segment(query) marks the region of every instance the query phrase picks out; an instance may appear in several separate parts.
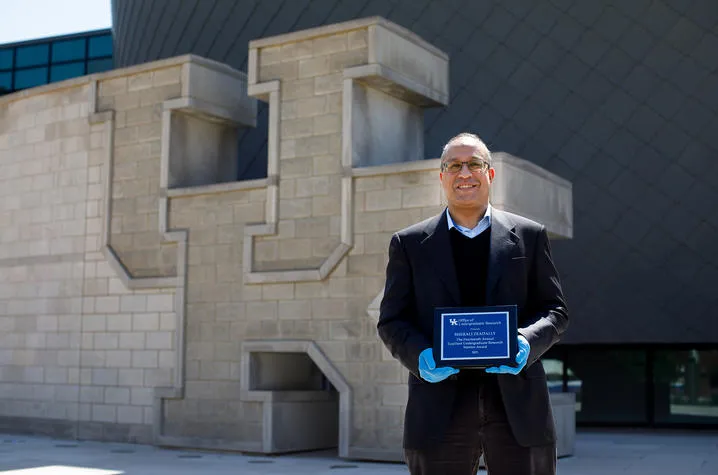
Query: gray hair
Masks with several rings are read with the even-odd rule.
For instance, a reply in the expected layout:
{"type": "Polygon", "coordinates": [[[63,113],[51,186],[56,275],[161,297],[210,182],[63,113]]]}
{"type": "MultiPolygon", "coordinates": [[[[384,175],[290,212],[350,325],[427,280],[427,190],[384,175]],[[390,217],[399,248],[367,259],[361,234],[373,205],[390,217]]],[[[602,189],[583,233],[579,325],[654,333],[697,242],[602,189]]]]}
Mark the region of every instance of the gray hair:
{"type": "Polygon", "coordinates": [[[491,153],[486,145],[483,141],[478,135],[471,133],[463,132],[453,137],[444,145],[441,156],[440,162],[443,163],[447,152],[451,145],[460,140],[465,139],[469,139],[476,142],[478,147],[485,156],[481,158],[484,158],[490,165],[492,160],[491,153]]]}

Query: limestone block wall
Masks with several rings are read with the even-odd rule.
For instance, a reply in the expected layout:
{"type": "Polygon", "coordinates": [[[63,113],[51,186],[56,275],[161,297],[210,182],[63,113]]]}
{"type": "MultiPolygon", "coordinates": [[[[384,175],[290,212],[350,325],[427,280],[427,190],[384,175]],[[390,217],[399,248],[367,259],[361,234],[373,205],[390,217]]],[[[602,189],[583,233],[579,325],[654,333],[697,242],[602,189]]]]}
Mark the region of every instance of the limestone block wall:
{"type": "MultiPolygon", "coordinates": [[[[96,417],[106,417],[104,394],[79,393],[80,380],[92,382],[92,370],[80,371],[83,347],[91,349],[94,342],[84,345],[81,336],[86,248],[94,242],[86,237],[87,228],[97,227],[97,217],[87,205],[88,197],[103,198],[97,189],[90,191],[91,181],[100,178],[88,172],[91,143],[88,121],[89,103],[88,87],[83,87],[66,94],[61,93],[17,101],[0,107],[0,395],[0,413],[5,416],[51,419],[92,419],[93,405],[96,417]]],[[[98,391],[104,390],[99,381],[104,375],[95,372],[98,391]]],[[[143,415],[140,408],[139,422],[143,415]]]]}
{"type": "MultiPolygon", "coordinates": [[[[392,233],[404,227],[435,215],[442,210],[439,190],[438,173],[435,160],[404,165],[390,165],[362,170],[364,177],[358,171],[355,183],[355,246],[349,254],[347,264],[350,275],[363,275],[365,282],[365,306],[361,315],[356,315],[372,324],[373,333],[364,338],[363,345],[367,348],[376,341],[375,320],[366,309],[374,299],[378,305],[377,294],[382,295],[388,243],[392,233]]],[[[401,446],[404,415],[407,393],[407,372],[382,345],[372,348],[370,355],[365,355],[361,364],[361,377],[354,408],[355,428],[352,440],[360,448],[359,452],[372,452],[386,459],[398,460],[400,455],[396,448],[401,446]]]]}
{"type": "Polygon", "coordinates": [[[178,244],[164,249],[159,226],[161,212],[159,186],[163,104],[167,99],[182,96],[181,78],[188,73],[189,57],[59,83],[2,97],[0,106],[0,430],[24,430],[76,437],[149,442],[153,440],[156,392],[181,384],[182,356],[178,354],[178,334],[177,279],[162,279],[176,272],[178,244]]]}
{"type": "Polygon", "coordinates": [[[114,111],[112,190],[110,202],[111,223],[109,237],[110,245],[131,276],[139,278],[176,275],[176,245],[162,245],[161,236],[158,232],[159,210],[158,205],[163,101],[181,95],[180,70],[178,66],[129,76],[114,77],[98,84],[97,95],[97,112],[114,111]]]}
{"type": "MultiPolygon", "coordinates": [[[[202,440],[205,446],[216,440],[255,442],[261,440],[261,408],[259,403],[240,401],[240,360],[242,339],[258,336],[270,324],[276,331],[278,324],[278,306],[276,300],[270,300],[273,291],[278,296],[282,289],[246,287],[242,279],[243,223],[264,220],[265,185],[254,185],[255,189],[238,190],[228,193],[172,196],[170,206],[170,227],[188,229],[185,382],[183,398],[166,402],[166,411],[161,433],[165,442],[180,445],[191,445],[190,440],[202,440]]],[[[291,312],[287,305],[293,297],[286,294],[283,315],[291,312]]],[[[308,329],[303,332],[304,337],[313,337],[308,329]]]]}
{"type": "Polygon", "coordinates": [[[343,72],[345,68],[366,63],[368,55],[366,29],[350,32],[341,31],[335,34],[258,49],[257,79],[259,83],[282,82],[278,92],[280,99],[279,140],[279,166],[276,172],[281,179],[279,183],[279,217],[293,227],[293,236],[281,233],[271,236],[257,236],[254,240],[255,252],[253,266],[255,270],[318,268],[340,243],[340,226],[341,200],[336,199],[341,195],[342,100],[343,72]]]}

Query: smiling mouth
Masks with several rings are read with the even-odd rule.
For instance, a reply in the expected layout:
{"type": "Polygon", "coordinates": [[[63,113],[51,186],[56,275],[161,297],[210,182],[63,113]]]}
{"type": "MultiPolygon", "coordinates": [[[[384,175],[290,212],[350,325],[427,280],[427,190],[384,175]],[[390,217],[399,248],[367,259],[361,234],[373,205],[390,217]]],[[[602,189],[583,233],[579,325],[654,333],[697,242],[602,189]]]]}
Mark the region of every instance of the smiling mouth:
{"type": "Polygon", "coordinates": [[[457,189],[462,190],[466,190],[476,188],[476,185],[474,184],[462,184],[457,186],[457,189]]]}

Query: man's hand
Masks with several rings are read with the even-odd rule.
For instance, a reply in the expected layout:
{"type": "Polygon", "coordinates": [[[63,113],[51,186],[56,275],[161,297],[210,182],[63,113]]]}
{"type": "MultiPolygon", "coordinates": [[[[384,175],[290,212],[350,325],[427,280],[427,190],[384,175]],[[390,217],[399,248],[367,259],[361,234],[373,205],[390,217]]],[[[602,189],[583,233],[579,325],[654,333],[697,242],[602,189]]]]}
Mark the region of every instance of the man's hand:
{"type": "Polygon", "coordinates": [[[443,367],[437,368],[433,356],[432,348],[427,348],[420,353],[419,358],[419,371],[422,378],[428,382],[433,383],[439,382],[449,377],[450,376],[459,372],[459,370],[451,367],[443,367]]]}
{"type": "Polygon", "coordinates": [[[516,357],[517,367],[511,367],[506,365],[502,365],[497,367],[490,367],[485,369],[486,373],[503,374],[509,374],[516,375],[525,367],[530,351],[530,344],[522,335],[518,335],[518,344],[519,350],[516,357]]]}

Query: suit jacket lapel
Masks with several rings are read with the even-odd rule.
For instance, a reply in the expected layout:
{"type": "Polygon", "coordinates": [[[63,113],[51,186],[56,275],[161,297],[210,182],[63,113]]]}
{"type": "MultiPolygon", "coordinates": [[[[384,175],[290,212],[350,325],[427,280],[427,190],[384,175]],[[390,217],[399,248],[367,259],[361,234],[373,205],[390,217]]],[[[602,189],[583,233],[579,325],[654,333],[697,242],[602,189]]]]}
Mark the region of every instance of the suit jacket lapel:
{"type": "Polygon", "coordinates": [[[510,223],[502,212],[493,208],[492,214],[490,244],[488,268],[487,271],[486,301],[488,305],[492,305],[494,301],[494,295],[496,286],[500,279],[503,270],[506,266],[516,244],[520,238],[513,231],[513,225],[510,223]]]}
{"type": "Polygon", "coordinates": [[[426,252],[432,262],[435,271],[437,275],[443,283],[454,300],[456,305],[460,305],[460,293],[453,258],[448,229],[448,222],[446,216],[446,209],[441,214],[437,216],[428,223],[425,231],[427,235],[422,242],[426,252]]]}

